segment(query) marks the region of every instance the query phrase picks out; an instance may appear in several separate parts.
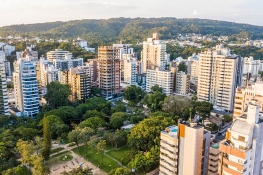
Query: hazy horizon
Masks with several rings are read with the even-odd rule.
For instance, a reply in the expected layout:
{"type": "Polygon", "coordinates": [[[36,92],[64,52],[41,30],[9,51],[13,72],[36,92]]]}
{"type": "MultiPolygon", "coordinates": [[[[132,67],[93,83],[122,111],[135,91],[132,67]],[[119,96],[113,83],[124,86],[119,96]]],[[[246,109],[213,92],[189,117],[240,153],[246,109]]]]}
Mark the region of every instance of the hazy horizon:
{"type": "Polygon", "coordinates": [[[44,23],[46,22],[65,21],[87,19],[106,19],[122,17],[129,18],[137,18],[135,17],[146,18],[172,17],[179,18],[193,18],[217,20],[263,26],[263,12],[262,8],[263,4],[263,0],[250,0],[252,1],[241,0],[234,2],[226,0],[222,0],[218,3],[213,2],[206,0],[200,0],[197,2],[193,0],[186,0],[182,2],[172,2],[168,0],[159,1],[155,0],[146,0],[142,1],[138,0],[127,0],[123,1],[119,0],[104,1],[98,0],[79,0],[75,2],[71,0],[58,0],[54,1],[50,0],[44,0],[40,2],[33,0],[10,0],[1,3],[0,9],[2,17],[0,23],[0,27],[4,26],[24,24],[44,23]]]}

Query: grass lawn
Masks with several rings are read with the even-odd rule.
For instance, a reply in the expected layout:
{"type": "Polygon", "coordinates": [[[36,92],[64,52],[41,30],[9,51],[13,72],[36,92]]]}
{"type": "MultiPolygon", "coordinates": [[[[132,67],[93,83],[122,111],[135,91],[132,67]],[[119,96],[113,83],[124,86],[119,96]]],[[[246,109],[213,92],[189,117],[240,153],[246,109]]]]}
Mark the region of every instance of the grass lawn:
{"type": "MultiPolygon", "coordinates": [[[[98,153],[96,149],[95,148],[94,157],[94,162],[91,160],[93,160],[92,157],[93,153],[92,155],[92,149],[88,147],[87,154],[87,158],[85,158],[91,162],[93,162],[93,164],[97,166],[98,164],[101,168],[102,166],[102,161],[101,154],[98,153]]],[[[105,172],[109,172],[113,169],[120,167],[118,163],[104,155],[104,167],[102,168],[105,172]]],[[[85,152],[84,145],[79,147],[80,149],[80,153],[78,152],[78,148],[74,148],[73,150],[75,153],[80,155],[83,156],[85,155],[85,152]]],[[[108,148],[113,148],[110,146],[108,146],[108,148]]]]}
{"type": "Polygon", "coordinates": [[[64,163],[66,162],[60,160],[60,157],[66,156],[64,155],[71,156],[72,157],[70,152],[69,151],[65,151],[63,152],[62,152],[53,156],[52,155],[48,161],[48,165],[52,166],[53,165],[64,163]]]}
{"type": "Polygon", "coordinates": [[[63,161],[68,161],[73,159],[73,156],[72,156],[68,154],[66,155],[64,155],[60,157],[60,160],[63,161]],[[65,158],[65,156],[66,156],[66,157],[65,158]]]}
{"type": "Polygon", "coordinates": [[[125,162],[125,152],[129,150],[128,146],[123,146],[125,147],[122,147],[116,150],[114,149],[108,152],[107,153],[107,154],[120,162],[122,162],[122,157],[124,161],[123,162],[126,166],[128,162],[125,162]]]}

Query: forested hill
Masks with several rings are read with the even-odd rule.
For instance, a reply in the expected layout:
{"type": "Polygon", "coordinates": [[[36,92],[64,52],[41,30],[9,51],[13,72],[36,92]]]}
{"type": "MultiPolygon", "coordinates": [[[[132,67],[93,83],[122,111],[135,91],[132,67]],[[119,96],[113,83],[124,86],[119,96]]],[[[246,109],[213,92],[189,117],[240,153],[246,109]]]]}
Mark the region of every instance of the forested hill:
{"type": "Polygon", "coordinates": [[[165,17],[167,18],[114,18],[106,20],[104,19],[98,20],[90,19],[62,22],[55,22],[32,24],[25,24],[0,27],[0,36],[4,37],[9,35],[32,36],[37,36],[49,38],[67,38],[80,37],[88,40],[92,42],[114,42],[117,40],[122,40],[128,42],[139,42],[148,37],[154,32],[159,32],[162,39],[167,39],[174,38],[179,33],[195,33],[217,35],[215,36],[224,35],[231,35],[240,33],[242,31],[246,31],[252,39],[263,38],[263,27],[246,24],[242,24],[230,22],[204,19],[183,19],[171,18],[165,17]]]}

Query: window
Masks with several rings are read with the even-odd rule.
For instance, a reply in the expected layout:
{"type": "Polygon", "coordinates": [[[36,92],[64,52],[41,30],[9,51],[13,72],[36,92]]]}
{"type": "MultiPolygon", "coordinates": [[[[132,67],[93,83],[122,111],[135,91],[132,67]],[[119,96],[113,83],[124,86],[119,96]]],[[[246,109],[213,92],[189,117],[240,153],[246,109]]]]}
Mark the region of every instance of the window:
{"type": "Polygon", "coordinates": [[[246,142],[245,141],[245,137],[241,136],[238,136],[238,141],[246,142]]]}

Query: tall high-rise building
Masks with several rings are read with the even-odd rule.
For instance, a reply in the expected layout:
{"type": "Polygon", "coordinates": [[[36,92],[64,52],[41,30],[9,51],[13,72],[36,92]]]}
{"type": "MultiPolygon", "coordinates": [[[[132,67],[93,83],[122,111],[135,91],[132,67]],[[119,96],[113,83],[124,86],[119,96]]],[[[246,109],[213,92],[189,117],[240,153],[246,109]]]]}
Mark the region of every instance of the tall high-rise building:
{"type": "Polygon", "coordinates": [[[195,54],[192,55],[192,56],[188,58],[188,64],[187,69],[188,67],[187,73],[190,74],[190,82],[194,87],[194,89],[197,89],[198,83],[199,67],[199,56],[195,54]]]}
{"type": "Polygon", "coordinates": [[[262,154],[263,150],[263,139],[262,135],[263,131],[263,114],[259,112],[261,107],[255,101],[251,101],[248,105],[246,111],[235,119],[226,134],[226,139],[220,143],[219,151],[220,150],[220,157],[218,173],[220,175],[258,175],[262,174],[263,160],[262,154]]]}
{"type": "Polygon", "coordinates": [[[62,49],[55,49],[55,51],[53,51],[47,52],[47,57],[48,61],[52,62],[53,60],[57,59],[62,60],[66,58],[66,54],[68,57],[72,57],[72,53],[68,52],[70,51],[65,51],[62,49]]]}
{"type": "Polygon", "coordinates": [[[179,70],[176,74],[176,91],[175,91],[177,94],[186,95],[190,92],[190,75],[185,73],[186,72],[180,71],[179,70]]]}
{"type": "Polygon", "coordinates": [[[147,72],[147,69],[153,69],[157,68],[160,70],[167,70],[167,66],[169,65],[169,54],[166,53],[166,44],[162,43],[162,42],[159,38],[158,34],[154,33],[153,38],[147,38],[147,41],[144,41],[143,44],[143,49],[141,53],[141,62],[143,62],[144,69],[143,67],[144,74],[145,73],[147,72]]]}
{"type": "Polygon", "coordinates": [[[243,74],[251,73],[249,74],[253,75],[257,75],[258,74],[260,70],[261,60],[254,60],[254,58],[250,56],[251,57],[246,57],[245,56],[244,61],[243,65],[244,63],[243,74]]]}
{"type": "Polygon", "coordinates": [[[79,66],[83,66],[83,58],[72,58],[71,55],[67,54],[66,54],[64,59],[53,59],[53,64],[55,68],[62,71],[66,71],[70,69],[71,68],[77,67],[79,66]]]}
{"type": "Polygon", "coordinates": [[[131,85],[135,85],[137,84],[136,80],[137,72],[137,59],[135,58],[133,58],[131,54],[123,54],[123,57],[121,61],[121,65],[123,66],[123,70],[121,72],[121,85],[125,87],[131,85]]]}
{"type": "Polygon", "coordinates": [[[4,63],[0,61],[0,114],[8,115],[9,114],[8,109],[8,102],[7,89],[6,78],[5,65],[4,63]]]}
{"type": "Polygon", "coordinates": [[[37,78],[35,66],[31,62],[26,60],[22,58],[21,58],[14,62],[14,69],[13,76],[15,99],[16,107],[21,111],[24,116],[35,116],[39,111],[39,103],[38,99],[39,99],[37,78]]]}
{"type": "Polygon", "coordinates": [[[179,121],[178,127],[176,126],[167,127],[164,131],[161,132],[160,151],[160,175],[208,175],[208,169],[210,142],[211,132],[205,131],[203,127],[199,126],[194,123],[188,123],[179,121]]]}
{"type": "Polygon", "coordinates": [[[102,96],[108,98],[106,99],[111,98],[116,94],[120,93],[120,60],[118,55],[119,54],[115,55],[117,50],[119,49],[109,46],[105,46],[103,47],[99,47],[98,50],[98,81],[99,87],[101,90],[101,94],[102,96]]]}
{"type": "Polygon", "coordinates": [[[164,93],[168,96],[173,93],[174,89],[174,76],[175,76],[174,72],[170,71],[161,71],[157,69],[153,70],[152,69],[148,69],[147,71],[146,82],[146,92],[151,92],[151,87],[155,85],[157,85],[163,89],[163,93],[164,93]]]}
{"type": "Polygon", "coordinates": [[[250,86],[244,87],[239,87],[236,89],[234,105],[234,115],[233,113],[234,119],[238,116],[239,116],[246,110],[248,105],[251,100],[253,100],[257,101],[260,106],[260,111],[263,111],[263,83],[261,82],[256,82],[255,84],[250,86]]]}
{"type": "Polygon", "coordinates": [[[198,100],[211,102],[213,105],[226,111],[233,111],[235,90],[237,86],[241,85],[242,81],[243,58],[231,53],[229,48],[225,48],[221,45],[217,45],[213,50],[209,49],[199,54],[199,67],[198,84],[198,88],[197,92],[198,100]]]}

